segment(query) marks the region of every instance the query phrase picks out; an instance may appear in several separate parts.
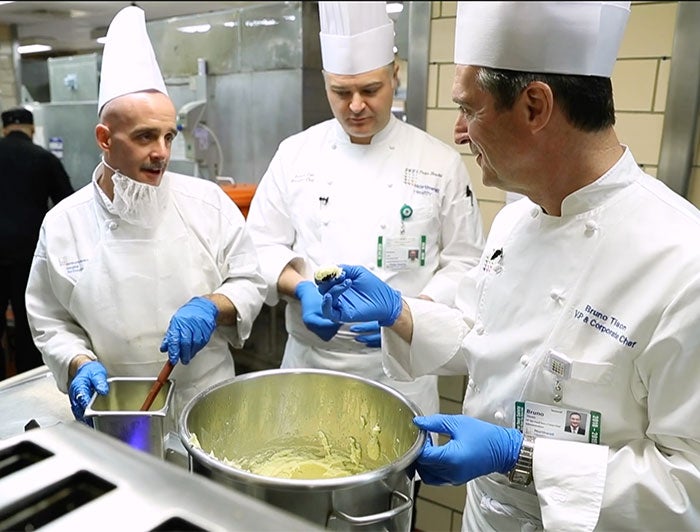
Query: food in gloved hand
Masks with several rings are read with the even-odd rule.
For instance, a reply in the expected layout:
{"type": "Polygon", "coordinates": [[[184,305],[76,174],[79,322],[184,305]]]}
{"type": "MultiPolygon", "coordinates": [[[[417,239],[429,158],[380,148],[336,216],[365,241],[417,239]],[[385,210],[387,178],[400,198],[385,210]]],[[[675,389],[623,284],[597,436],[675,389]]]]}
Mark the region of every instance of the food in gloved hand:
{"type": "Polygon", "coordinates": [[[343,272],[342,268],[334,265],[320,268],[315,272],[314,277],[316,283],[326,282],[338,278],[343,272]]]}

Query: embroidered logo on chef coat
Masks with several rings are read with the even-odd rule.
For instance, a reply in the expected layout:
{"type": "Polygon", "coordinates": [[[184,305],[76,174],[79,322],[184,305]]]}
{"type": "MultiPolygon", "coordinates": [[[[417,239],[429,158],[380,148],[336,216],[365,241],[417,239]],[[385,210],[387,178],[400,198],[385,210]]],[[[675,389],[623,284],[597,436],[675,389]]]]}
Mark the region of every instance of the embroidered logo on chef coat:
{"type": "Polygon", "coordinates": [[[412,194],[420,196],[427,196],[438,195],[440,191],[438,184],[438,180],[442,178],[443,174],[434,171],[430,171],[419,169],[405,168],[403,182],[412,189],[412,194]]]}
{"type": "Polygon", "coordinates": [[[573,309],[574,313],[574,318],[586,326],[590,327],[596,332],[607,336],[624,347],[632,349],[636,346],[637,341],[629,337],[630,332],[627,325],[619,318],[610,313],[601,310],[587,303],[585,306],[573,309]]]}
{"type": "Polygon", "coordinates": [[[64,270],[66,274],[70,276],[76,273],[83,271],[87,262],[90,260],[86,258],[82,259],[70,259],[66,257],[61,257],[59,260],[59,264],[64,270]]]}
{"type": "Polygon", "coordinates": [[[503,248],[499,248],[493,250],[489,255],[485,255],[490,258],[485,258],[482,267],[482,271],[487,272],[485,273],[493,272],[497,274],[501,273],[503,269],[503,248]]]}
{"type": "Polygon", "coordinates": [[[310,172],[305,172],[294,175],[291,179],[291,183],[310,182],[315,182],[316,178],[314,174],[310,172]]]}

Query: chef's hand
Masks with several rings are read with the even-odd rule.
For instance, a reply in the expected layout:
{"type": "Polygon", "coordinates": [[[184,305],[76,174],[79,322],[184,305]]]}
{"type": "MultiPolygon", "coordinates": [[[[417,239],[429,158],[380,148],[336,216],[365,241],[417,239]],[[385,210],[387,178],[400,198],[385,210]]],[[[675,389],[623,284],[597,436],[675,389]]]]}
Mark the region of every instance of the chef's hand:
{"type": "Polygon", "coordinates": [[[495,472],[506,474],[515,466],[522,444],[523,434],[515,428],[506,428],[463,415],[450,415],[437,414],[429,416],[419,416],[414,418],[414,422],[420,429],[449,435],[451,440],[442,446],[425,446],[417,460],[417,470],[422,480],[429,484],[447,484],[458,485],[466,483],[475,478],[495,472]]]}
{"type": "Polygon", "coordinates": [[[339,324],[324,318],[321,309],[321,305],[323,297],[314,283],[310,281],[302,281],[295,287],[295,295],[300,301],[302,309],[302,319],[307,328],[324,341],[328,341],[335,336],[341,324],[339,324]]]}
{"type": "Polygon", "coordinates": [[[323,316],[337,322],[361,322],[378,321],[380,326],[392,326],[402,311],[402,300],[400,292],[396,291],[365,268],[361,266],[339,265],[344,272],[336,279],[319,283],[319,290],[323,295],[323,316]]]}
{"type": "Polygon", "coordinates": [[[381,348],[381,336],[379,323],[376,320],[374,321],[362,323],[350,326],[349,331],[357,333],[366,333],[364,334],[360,334],[355,337],[356,341],[364,343],[367,347],[374,348],[381,348]]]}
{"type": "Polygon", "coordinates": [[[170,362],[175,365],[180,361],[186,366],[192,359],[209,341],[216,327],[216,321],[219,311],[215,304],[209,299],[202,297],[195,297],[177,310],[171,319],[160,348],[161,353],[167,351],[170,362]]]}
{"type": "Polygon", "coordinates": [[[84,413],[95,390],[99,395],[106,395],[109,391],[109,384],[107,381],[107,371],[104,365],[97,361],[90,361],[80,366],[70,384],[69,389],[69,396],[71,407],[74,417],[78,420],[91,425],[84,417],[84,413]]]}

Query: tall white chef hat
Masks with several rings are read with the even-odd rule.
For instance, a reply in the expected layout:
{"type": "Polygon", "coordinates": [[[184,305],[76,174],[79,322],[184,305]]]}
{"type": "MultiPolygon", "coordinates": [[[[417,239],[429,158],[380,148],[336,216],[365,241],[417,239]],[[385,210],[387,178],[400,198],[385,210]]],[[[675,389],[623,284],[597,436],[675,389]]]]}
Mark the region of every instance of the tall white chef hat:
{"type": "Polygon", "coordinates": [[[386,1],[344,2],[319,1],[320,37],[323,67],[327,72],[343,75],[352,75],[370,71],[391,63],[394,59],[394,25],[386,13],[386,1]]]}
{"type": "Polygon", "coordinates": [[[467,1],[458,3],[456,26],[454,59],[456,64],[481,66],[520,71],[610,77],[613,69],[630,11],[630,2],[569,1],[509,2],[467,1]]]}
{"type": "Polygon", "coordinates": [[[165,84],[150,41],[147,33],[144,12],[140,7],[130,6],[119,11],[110,24],[106,37],[102,58],[101,74],[98,101],[98,113],[102,111],[103,106],[112,99],[128,94],[148,90],[155,90],[168,95],[165,84]]]}

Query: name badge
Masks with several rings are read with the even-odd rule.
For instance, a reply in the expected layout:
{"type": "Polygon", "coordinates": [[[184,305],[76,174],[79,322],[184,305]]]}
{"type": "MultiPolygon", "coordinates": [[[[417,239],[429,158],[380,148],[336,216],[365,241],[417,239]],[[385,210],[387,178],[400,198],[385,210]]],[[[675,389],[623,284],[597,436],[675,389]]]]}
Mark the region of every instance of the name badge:
{"type": "Polygon", "coordinates": [[[426,251],[426,235],[413,236],[403,235],[405,236],[391,237],[379,236],[377,244],[377,266],[386,270],[393,271],[401,271],[414,268],[418,268],[425,265],[426,251]]]}
{"type": "Polygon", "coordinates": [[[582,409],[556,406],[526,401],[515,403],[515,427],[528,436],[564,440],[578,441],[587,443],[600,444],[601,415],[599,412],[582,409]]]}

